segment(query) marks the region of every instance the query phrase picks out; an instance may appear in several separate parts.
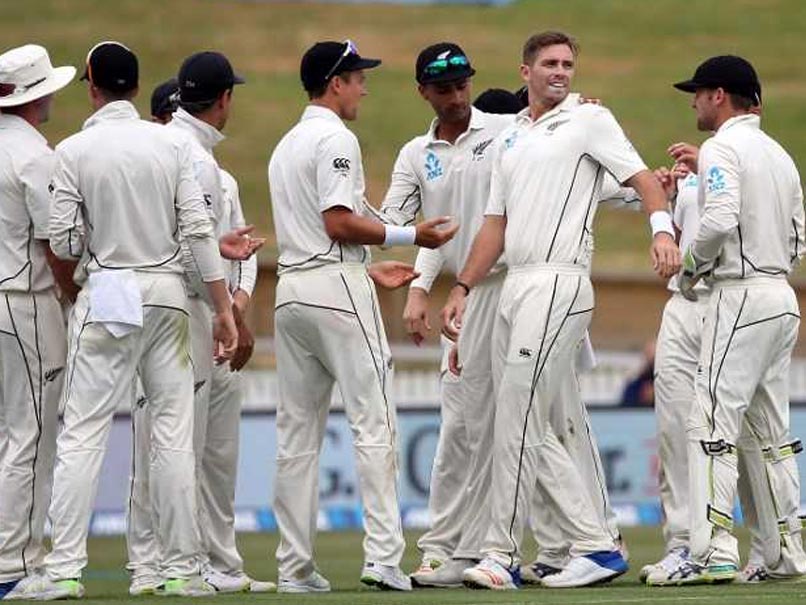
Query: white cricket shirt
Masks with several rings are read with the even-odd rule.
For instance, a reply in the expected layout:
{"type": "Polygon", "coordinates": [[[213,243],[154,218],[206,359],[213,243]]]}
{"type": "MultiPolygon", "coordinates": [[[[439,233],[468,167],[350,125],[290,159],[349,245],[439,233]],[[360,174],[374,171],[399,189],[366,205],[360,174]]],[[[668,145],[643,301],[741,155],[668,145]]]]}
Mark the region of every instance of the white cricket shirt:
{"type": "MultiPolygon", "coordinates": [[[[222,198],[224,205],[224,214],[228,217],[227,221],[230,229],[240,228],[246,225],[240,200],[238,184],[234,177],[222,167],[220,173],[222,188],[222,198]]],[[[229,261],[230,267],[230,275],[229,279],[230,289],[233,293],[239,289],[251,296],[253,292],[257,277],[257,256],[253,255],[245,261],[229,261]]]]}
{"type": "Polygon", "coordinates": [[[702,145],[699,156],[699,187],[700,225],[691,247],[698,269],[712,268],[712,277],[718,280],[789,274],[793,265],[803,254],[805,245],[803,196],[798,171],[790,156],[779,144],[760,129],[760,118],[755,115],[743,115],[729,119],[702,145]]]}
{"type": "Polygon", "coordinates": [[[517,115],[514,125],[501,133],[495,143],[495,154],[489,202],[485,214],[506,216],[505,256],[508,266],[548,263],[574,263],[589,268],[593,249],[592,226],[606,171],[621,184],[646,167],[609,110],[594,104],[580,104],[570,95],[562,103],[535,121],[531,120],[528,108],[517,115]]]}
{"type": "Polygon", "coordinates": [[[0,277],[0,291],[34,292],[44,290],[54,285],[54,280],[46,261],[45,251],[42,243],[36,240],[48,240],[48,222],[50,207],[50,195],[48,189],[54,161],[53,154],[44,137],[24,119],[14,115],[0,114],[0,277]]]}
{"type": "MultiPolygon", "coordinates": [[[[434,119],[426,133],[411,140],[401,148],[394,166],[389,187],[381,207],[381,213],[388,222],[399,225],[412,225],[420,210],[426,220],[440,216],[453,216],[461,227],[454,238],[430,254],[441,256],[443,266],[455,275],[461,270],[472,246],[473,241],[483,221],[484,212],[489,196],[492,167],[493,142],[500,133],[514,122],[515,115],[486,114],[473,107],[468,129],[452,143],[435,138],[438,120],[434,119]]],[[[429,289],[430,283],[422,284],[418,278],[412,285],[429,289]]],[[[492,272],[502,269],[504,263],[500,260],[492,272]]]]}
{"type": "Polygon", "coordinates": [[[365,186],[360,147],[356,137],[333,110],[310,104],[304,111],[299,122],[282,138],[272,153],[268,168],[268,174],[275,231],[279,252],[278,274],[341,262],[366,262],[369,256],[368,249],[363,245],[343,244],[333,241],[326,233],[322,213],[330,208],[343,207],[358,214],[365,214],[365,186]]]}
{"type": "Polygon", "coordinates": [[[200,273],[205,281],[222,279],[224,274],[217,243],[193,169],[189,144],[161,125],[141,120],[134,106],[129,101],[115,101],[100,108],[84,124],[82,131],[67,138],[57,146],[49,231],[51,247],[59,258],[80,259],[75,279],[81,284],[88,273],[101,269],[133,269],[138,271],[184,273],[179,243],[180,235],[187,240],[200,273]]]}

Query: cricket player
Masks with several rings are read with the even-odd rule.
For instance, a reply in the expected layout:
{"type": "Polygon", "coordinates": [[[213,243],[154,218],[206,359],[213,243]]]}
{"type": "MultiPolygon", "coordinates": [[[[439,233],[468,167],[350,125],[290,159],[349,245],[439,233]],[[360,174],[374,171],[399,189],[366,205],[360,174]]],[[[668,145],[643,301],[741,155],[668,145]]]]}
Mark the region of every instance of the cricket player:
{"type": "Polygon", "coordinates": [[[84,285],[71,312],[68,337],[67,376],[64,391],[64,427],[58,438],[51,510],[53,551],[45,558],[45,573],[27,586],[22,597],[37,600],[81,597],[85,591],[79,579],[87,561],[86,544],[89,521],[105,447],[114,412],[122,402],[130,401],[135,374],[139,374],[151,409],[151,498],[163,547],[161,565],[166,580],[160,590],[167,595],[192,596],[210,592],[199,574],[192,433],[193,421],[193,380],[188,341],[188,314],[178,234],[186,240],[216,308],[215,335],[217,357],[229,359],[237,347],[237,336],[217,244],[193,171],[189,146],[158,125],[140,120],[132,102],[138,87],[138,60],[132,51],[118,42],[102,42],[89,51],[84,75],[94,112],[80,131],[57,146],[49,229],[51,248],[58,257],[80,261],[75,275],[84,285]]]}
{"type": "Polygon", "coordinates": [[[751,110],[760,103],[761,87],[756,72],[747,60],[734,56],[716,56],[701,63],[692,79],[674,84],[677,89],[693,93],[698,129],[716,133],[702,145],[698,159],[700,225],[684,256],[684,268],[679,284],[682,295],[695,300],[694,285],[705,276],[713,287],[705,318],[695,398],[688,420],[690,508],[690,560],[681,562],[669,578],[683,584],[730,581],[736,578],[739,560],[736,540],[732,533],[732,507],[737,491],[737,449],[744,423],[763,453],[768,485],[778,519],[781,548],[802,554],[798,498],[791,486],[797,475],[796,453],[801,449],[789,433],[788,374],[799,323],[797,299],[786,277],[802,253],[805,238],[803,200],[798,171],[786,151],[760,129],[760,118],[751,110]]]}
{"type": "MultiPolygon", "coordinates": [[[[257,259],[253,256],[247,260],[229,262],[228,284],[233,301],[233,312],[239,332],[239,348],[230,364],[213,364],[211,311],[197,280],[189,279],[191,338],[195,394],[194,447],[198,477],[202,570],[205,581],[219,592],[265,592],[274,588],[274,584],[252,580],[243,572],[243,562],[235,543],[234,505],[240,419],[243,391],[240,376],[232,371],[241,369],[251,355],[254,340],[242,320],[257,277],[257,259]]],[[[219,167],[213,155],[213,147],[225,138],[221,133],[229,116],[233,85],[243,83],[223,54],[208,51],[194,54],[183,63],[177,79],[157,87],[153,96],[152,116],[161,113],[160,105],[170,104],[172,96],[177,95],[178,107],[171,117],[169,130],[190,138],[193,153],[194,170],[205,197],[217,235],[246,226],[234,178],[219,167]]],[[[154,593],[161,583],[157,543],[150,521],[147,487],[148,483],[147,464],[134,465],[128,534],[129,568],[132,572],[130,595],[154,593]],[[141,503],[146,503],[145,514],[141,514],[141,503]]],[[[133,413],[135,435],[147,436],[149,410],[148,405],[137,405],[133,413]]],[[[138,444],[147,460],[149,442],[141,440],[138,444]]],[[[192,266],[187,273],[196,274],[192,266]]]]}
{"type": "Polygon", "coordinates": [[[411,590],[411,582],[398,567],[404,548],[397,497],[395,411],[387,396],[392,360],[379,313],[375,290],[366,268],[369,253],[366,244],[440,246],[451,239],[459,227],[438,228],[451,220],[444,216],[413,226],[386,225],[366,215],[362,159],[357,139],[345,126],[343,120],[354,120],[366,90],[364,70],[376,67],[381,61],[361,57],[352,41],[318,43],[307,50],[301,61],[301,81],[311,100],[300,121],[284,136],[271,155],[268,172],[279,253],[275,320],[279,400],[277,414],[278,449],[274,508],[281,536],[277,552],[280,592],[317,592],[330,590],[328,581],[317,571],[312,556],[317,514],[318,459],[333,385],[338,384],[353,433],[365,522],[365,561],[360,580],[366,584],[397,590],[411,590]]]}
{"type": "Polygon", "coordinates": [[[76,288],[72,281],[72,264],[56,259],[50,252],[48,226],[50,199],[48,188],[53,166],[53,153],[39,129],[48,119],[54,94],[74,78],[76,70],[72,66],[53,67],[46,48],[30,44],[9,50],[0,56],[0,199],[0,331],[0,599],[15,598],[42,565],[45,552],[43,537],[45,519],[50,499],[58,419],[58,401],[63,381],[66,350],[65,326],[57,286],[66,300],[76,296],[76,288]]]}
{"type": "Polygon", "coordinates": [[[151,117],[152,121],[162,124],[166,124],[170,122],[179,105],[179,88],[178,81],[174,76],[157,86],[152,92],[150,101],[151,117]]]}
{"type": "Polygon", "coordinates": [[[567,515],[563,505],[582,482],[578,471],[550,427],[550,418],[563,378],[572,372],[576,348],[589,324],[594,301],[589,277],[592,223],[606,170],[638,192],[654,226],[652,253],[656,271],[669,277],[680,265],[664,194],[608,110],[597,105],[580,105],[568,96],[578,48],[572,38],[560,32],[545,32],[531,37],[525,44],[521,74],[529,89],[530,106],[497,138],[490,196],[485,218],[443,312],[443,323],[461,328],[467,296],[504,252],[508,271],[497,310],[492,345],[496,402],[491,493],[491,519],[482,550],[486,558],[463,574],[465,584],[486,588],[513,589],[519,585],[520,545],[539,466],[553,477],[543,479],[547,500],[574,544],[569,563],[562,572],[543,578],[543,585],[554,587],[582,586],[611,579],[628,569],[614,539],[602,525],[594,522],[593,502],[582,500],[582,515],[567,515]],[[545,462],[550,455],[565,461],[560,472],[545,462]]]}

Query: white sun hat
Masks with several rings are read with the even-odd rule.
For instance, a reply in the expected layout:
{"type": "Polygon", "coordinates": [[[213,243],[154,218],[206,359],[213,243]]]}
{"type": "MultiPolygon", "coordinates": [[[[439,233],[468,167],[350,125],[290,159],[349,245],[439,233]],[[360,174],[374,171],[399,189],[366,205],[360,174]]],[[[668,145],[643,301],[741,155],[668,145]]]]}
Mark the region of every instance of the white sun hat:
{"type": "Polygon", "coordinates": [[[40,45],[28,44],[8,51],[0,55],[0,108],[22,105],[51,94],[64,87],[73,79],[77,70],[71,66],[53,67],[46,49],[40,45]]]}

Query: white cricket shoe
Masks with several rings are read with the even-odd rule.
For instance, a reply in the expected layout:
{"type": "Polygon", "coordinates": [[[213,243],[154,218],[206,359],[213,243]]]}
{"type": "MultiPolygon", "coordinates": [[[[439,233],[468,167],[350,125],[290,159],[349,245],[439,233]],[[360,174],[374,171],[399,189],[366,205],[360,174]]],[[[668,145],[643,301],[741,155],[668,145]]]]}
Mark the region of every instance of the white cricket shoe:
{"type": "Polygon", "coordinates": [[[320,573],[315,569],[307,575],[290,578],[281,578],[278,580],[277,593],[310,593],[329,592],[331,588],[329,581],[320,573]]]}
{"type": "Polygon", "coordinates": [[[216,592],[225,593],[249,592],[250,584],[249,578],[244,575],[233,575],[224,573],[210,566],[206,566],[202,573],[205,582],[213,587],[216,592]]]}
{"type": "Polygon", "coordinates": [[[737,575],[735,579],[736,583],[760,583],[768,580],[770,577],[765,566],[751,563],[748,563],[737,575]]]}
{"type": "Polygon", "coordinates": [[[487,557],[478,564],[464,571],[463,576],[463,581],[464,585],[470,588],[481,589],[504,590],[513,590],[518,589],[521,583],[520,572],[520,568],[507,569],[492,558],[487,557]]]}
{"type": "Polygon", "coordinates": [[[587,586],[608,582],[625,573],[630,568],[617,549],[616,551],[601,551],[578,557],[573,557],[565,568],[560,573],[544,577],[541,584],[548,588],[569,588],[587,586]]]}
{"type": "Polygon", "coordinates": [[[199,574],[188,578],[175,578],[166,580],[158,589],[156,594],[160,596],[173,597],[201,597],[214,596],[216,593],[216,589],[205,581],[199,574]]]}
{"type": "Polygon", "coordinates": [[[424,554],[418,569],[409,576],[413,576],[417,574],[421,574],[430,573],[439,568],[447,560],[437,556],[426,554],[424,554]]]}
{"type": "Polygon", "coordinates": [[[463,586],[463,572],[467,569],[474,566],[476,562],[471,559],[451,559],[440,565],[437,569],[433,569],[428,572],[411,574],[412,586],[417,587],[455,588],[463,586]]]}
{"type": "Polygon", "coordinates": [[[701,565],[689,559],[685,559],[673,570],[663,577],[657,578],[650,576],[647,580],[647,586],[672,586],[706,584],[714,584],[731,582],[736,578],[738,571],[736,566],[731,564],[706,566],[701,565]]]}
{"type": "Polygon", "coordinates": [[[366,585],[376,587],[383,590],[412,591],[412,580],[396,566],[383,565],[372,562],[365,562],[361,572],[360,581],[366,585]]]}
{"type": "Polygon", "coordinates": [[[155,575],[142,575],[138,576],[134,576],[130,582],[129,591],[130,596],[136,597],[138,596],[155,595],[160,587],[165,583],[164,579],[155,575]]]}
{"type": "Polygon", "coordinates": [[[32,575],[23,579],[8,593],[4,596],[2,600],[41,600],[78,599],[83,597],[85,593],[84,586],[76,579],[70,579],[54,581],[43,575],[32,575]]]}
{"type": "Polygon", "coordinates": [[[533,563],[521,566],[520,571],[521,578],[524,584],[540,585],[545,577],[560,573],[562,569],[535,560],[533,563]]]}
{"type": "Polygon", "coordinates": [[[689,559],[689,547],[681,546],[672,549],[659,561],[655,563],[646,565],[641,570],[639,576],[640,581],[646,583],[651,576],[655,582],[662,580],[662,575],[667,575],[675,569],[685,560],[689,559]]]}

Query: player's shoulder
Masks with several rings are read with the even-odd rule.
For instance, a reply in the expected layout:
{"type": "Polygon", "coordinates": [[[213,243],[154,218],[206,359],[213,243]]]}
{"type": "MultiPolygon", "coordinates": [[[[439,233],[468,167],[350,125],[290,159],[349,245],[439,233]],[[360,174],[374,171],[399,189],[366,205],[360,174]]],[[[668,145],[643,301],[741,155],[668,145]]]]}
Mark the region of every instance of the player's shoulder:
{"type": "Polygon", "coordinates": [[[228,190],[233,191],[237,191],[238,187],[237,181],[231,173],[225,169],[219,166],[219,172],[221,179],[222,187],[228,190]]]}
{"type": "Polygon", "coordinates": [[[484,133],[495,136],[505,129],[513,125],[515,122],[517,114],[498,114],[488,113],[474,109],[474,115],[477,124],[484,133]]]}

